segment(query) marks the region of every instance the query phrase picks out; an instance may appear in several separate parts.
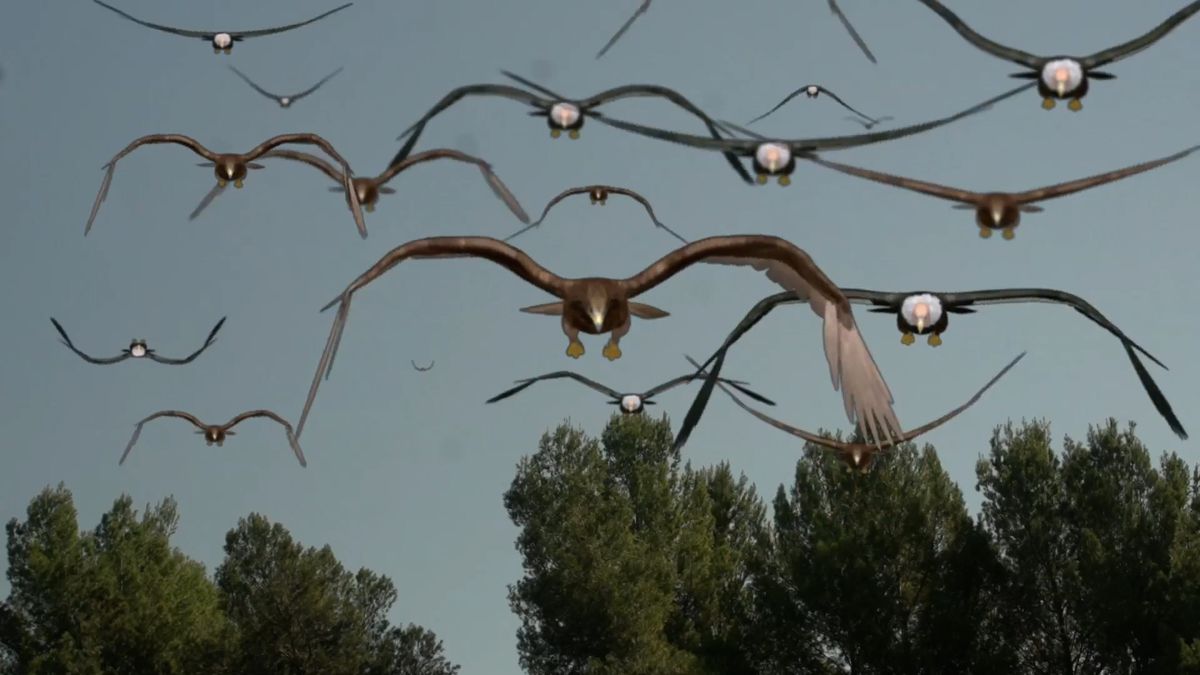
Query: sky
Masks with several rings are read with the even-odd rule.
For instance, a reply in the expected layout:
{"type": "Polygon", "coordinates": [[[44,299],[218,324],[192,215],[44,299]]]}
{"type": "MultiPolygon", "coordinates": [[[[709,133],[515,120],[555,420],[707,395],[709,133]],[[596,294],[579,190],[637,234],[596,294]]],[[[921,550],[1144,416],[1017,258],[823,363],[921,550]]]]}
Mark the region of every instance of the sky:
{"type": "MultiPolygon", "coordinates": [[[[74,494],[82,527],[91,528],[122,492],[142,506],[173,494],[183,517],[173,543],[212,569],[221,561],[224,534],[251,511],[281,522],[305,545],[329,545],[351,570],[364,565],[393,579],[400,595],[391,617],[435,630],[464,673],[519,674],[507,589],[523,572],[501,496],[544,432],[565,421],[598,436],[613,410],[600,395],[568,381],[540,383],[502,404],[483,403],[517,379],[568,368],[620,390],[641,390],[688,371],[683,354],[705,359],[752,304],[781,289],[751,269],[696,265],[639,299],[670,311],[669,318],[635,322],[615,363],[601,357],[604,337],[586,338],[583,359],[569,360],[558,319],[516,311],[551,299],[495,265],[475,260],[412,261],[358,293],[332,378],[322,387],[302,440],[310,466],[298,467],[278,426],[252,419],[223,448],[209,448],[178,419],[149,424],[124,467],[116,463],[136,421],[161,408],[181,408],[215,424],[254,407],[297,418],[333,317],[316,311],[394,245],[433,235],[508,235],[520,227],[468,165],[439,160],[394,179],[361,241],[332,183],[310,168],[275,159],[191,223],[186,217],[214,179],[180,146],[145,147],[122,160],[90,236],[82,233],[106,161],[133,138],[158,131],[188,134],[218,151],[243,151],[279,132],[315,132],[327,137],[362,175],[381,171],[400,145],[393,139],[454,86],[503,81],[501,67],[580,99],[611,86],[641,82],[673,87],[716,117],[743,124],[803,84],[822,83],[858,109],[901,126],[951,114],[1014,86],[1013,65],[975,50],[919,2],[841,2],[880,61],[868,63],[821,0],[657,0],[602,61],[593,55],[636,7],[637,0],[562,3],[551,0],[368,0],[295,32],[248,40],[219,57],[204,42],[141,28],[88,1],[11,3],[0,22],[0,221],[0,309],[6,358],[0,359],[0,518],[20,517],[36,492],[62,481],[74,494]],[[137,336],[167,355],[190,353],[222,315],[229,317],[214,346],[188,367],[140,361],[102,367],[85,363],[59,344],[51,315],[84,351],[113,355],[137,336]],[[286,111],[253,91],[225,67],[230,64],[280,94],[302,90],[341,65],[344,73],[286,111]]],[[[971,214],[930,198],[801,163],[790,187],[743,185],[719,155],[587,123],[579,140],[550,139],[546,124],[509,99],[473,98],[431,121],[417,148],[453,147],[487,159],[532,214],[563,188],[604,182],[641,191],[663,221],[689,240],[723,234],[772,234],[797,243],[838,285],[885,290],[966,290],[1023,286],[1054,287],[1084,296],[1172,370],[1148,366],[1186,427],[1200,434],[1200,365],[1190,358],[1200,320],[1194,311],[1198,156],[1101,188],[1045,203],[1045,213],[1027,215],[1014,240],[979,238],[971,214]]],[[[1108,418],[1134,423],[1155,458],[1170,450],[1196,464],[1196,441],[1178,441],[1152,407],[1116,339],[1065,306],[999,305],[953,319],[941,347],[901,346],[893,317],[856,310],[857,322],[895,396],[900,422],[915,427],[959,405],[1021,350],[1029,355],[970,410],[928,436],[973,514],[979,511],[974,468],[1000,423],[1047,418],[1058,442],[1108,418]]],[[[1108,69],[1119,79],[1094,83],[1081,112],[1043,110],[1033,90],[947,127],[897,141],[826,154],[833,160],[977,190],[1023,190],[1159,158],[1200,142],[1200,71],[1194,67],[1200,20],[1192,20],[1153,47],[1108,69]]],[[[778,402],[770,414],[803,428],[846,429],[841,395],[831,390],[818,318],[801,305],[777,309],[731,352],[724,371],[778,402]]],[[[1140,35],[1182,6],[1182,0],[956,2],[947,4],[986,36],[1028,51],[1090,53],[1140,35]]],[[[632,275],[677,245],[632,202],[614,196],[603,209],[578,196],[559,205],[542,226],[513,242],[563,276],[632,275]]],[[[755,420],[718,392],[683,453],[696,467],[727,461],[768,496],[792,478],[801,443],[755,420]]],[[[303,20],[337,5],[333,0],[112,2],[144,20],[187,28],[252,29],[303,20]]],[[[805,138],[862,132],[829,98],[800,98],[753,128],[772,137],[805,138]]],[[[660,101],[615,102],[606,113],[643,124],[702,134],[696,120],[660,101]]],[[[681,420],[693,387],[663,394],[657,410],[681,420]]]]}

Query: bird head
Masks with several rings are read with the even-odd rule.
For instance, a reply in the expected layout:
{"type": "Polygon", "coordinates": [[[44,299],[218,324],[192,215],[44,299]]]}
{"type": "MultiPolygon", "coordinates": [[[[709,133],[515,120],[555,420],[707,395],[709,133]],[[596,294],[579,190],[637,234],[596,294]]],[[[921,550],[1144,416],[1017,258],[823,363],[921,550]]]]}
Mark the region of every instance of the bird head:
{"type": "Polygon", "coordinates": [[[901,306],[900,313],[905,323],[916,328],[916,333],[921,334],[928,327],[933,326],[939,322],[943,314],[942,301],[936,296],[929,293],[920,293],[906,297],[901,306]]]}

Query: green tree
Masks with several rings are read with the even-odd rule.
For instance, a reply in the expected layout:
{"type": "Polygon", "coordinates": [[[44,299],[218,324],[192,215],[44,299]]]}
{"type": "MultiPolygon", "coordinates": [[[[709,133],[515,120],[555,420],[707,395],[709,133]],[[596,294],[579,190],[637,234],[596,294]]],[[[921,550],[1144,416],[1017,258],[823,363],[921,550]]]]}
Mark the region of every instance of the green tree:
{"type": "Polygon", "coordinates": [[[780,486],[774,504],[775,560],[770,574],[758,579],[759,606],[765,609],[760,627],[776,648],[771,673],[888,673],[1007,672],[1001,648],[988,640],[986,631],[990,581],[996,568],[985,534],[968,516],[960,491],[946,475],[930,446],[920,453],[909,443],[881,455],[869,475],[852,470],[827,450],[807,443],[789,495],[780,486]]]}
{"type": "Polygon", "coordinates": [[[0,613],[0,638],[12,653],[15,672],[30,673],[162,674],[218,672],[229,628],[220,611],[217,595],[202,566],[169,546],[179,518],[171,498],[144,512],[139,520],[128,496],[118,498],[93,532],[80,533],[71,493],[62,486],[45,490],[31,501],[25,523],[13,518],[7,525],[8,578],[13,588],[0,613]]]}
{"type": "Polygon", "coordinates": [[[354,573],[345,570],[329,548],[303,548],[282,525],[270,523],[263,515],[251,514],[226,535],[226,558],[216,571],[216,580],[226,614],[238,629],[240,644],[237,660],[237,671],[262,675],[452,675],[460,669],[443,658],[442,645],[431,632],[412,625],[405,628],[391,627],[386,616],[398,596],[390,579],[363,568],[354,573]]]}
{"type": "Polygon", "coordinates": [[[641,416],[614,415],[598,442],[565,425],[544,436],[535,455],[523,459],[503,502],[520,532],[517,545],[524,559],[525,576],[510,588],[510,604],[523,622],[517,634],[521,663],[533,675],[572,673],[654,674],[753,673],[747,615],[752,611],[747,582],[765,531],[764,508],[744,479],[735,481],[726,465],[701,472],[680,465],[668,422],[641,416]]]}
{"type": "Polygon", "coordinates": [[[1157,471],[1132,428],[1120,432],[1114,419],[1088,431],[1086,444],[1066,439],[1061,460],[1053,454],[1048,423],[1036,422],[1016,429],[1010,424],[995,433],[989,458],[980,462],[976,470],[985,499],[983,516],[1005,568],[1000,608],[1007,637],[1019,659],[1023,673],[1178,673],[1188,658],[1187,642],[1200,636],[1200,548],[1196,482],[1178,456],[1164,455],[1157,471]]]}

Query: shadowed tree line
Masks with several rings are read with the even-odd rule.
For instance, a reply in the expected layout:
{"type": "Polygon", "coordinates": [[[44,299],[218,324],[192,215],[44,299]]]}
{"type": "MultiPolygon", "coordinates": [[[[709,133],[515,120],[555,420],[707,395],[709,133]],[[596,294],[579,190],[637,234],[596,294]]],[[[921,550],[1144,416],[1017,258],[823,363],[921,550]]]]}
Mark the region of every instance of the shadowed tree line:
{"type": "Polygon", "coordinates": [[[1173,454],[1162,455],[1156,467],[1132,428],[1121,431],[1113,420],[1088,431],[1086,443],[1066,439],[1061,453],[1054,453],[1047,423],[998,428],[975,471],[984,506],[977,520],[968,514],[960,490],[943,470],[932,447],[908,444],[881,457],[871,474],[854,473],[825,449],[806,446],[789,487],[779,486],[770,510],[744,477],[735,477],[727,464],[696,470],[671,451],[672,434],[667,421],[632,415],[614,417],[598,440],[565,425],[544,436],[536,453],[522,461],[504,504],[520,530],[517,545],[524,559],[525,575],[510,588],[510,604],[523,623],[517,635],[522,666],[531,674],[648,675],[866,674],[998,674],[1111,675],[1200,673],[1200,473],[1173,454]]]}
{"type": "Polygon", "coordinates": [[[118,498],[93,531],[81,532],[71,493],[61,485],[37,495],[29,505],[25,521],[13,519],[6,526],[10,595],[0,606],[0,671],[12,675],[317,675],[454,675],[459,669],[444,658],[441,643],[433,633],[415,625],[391,626],[386,617],[398,594],[390,580],[366,569],[350,572],[337,561],[329,547],[304,548],[281,526],[253,513],[225,535],[225,558],[210,580],[202,565],[169,545],[180,518],[174,500],[169,498],[138,516],[128,496],[118,498]]]}

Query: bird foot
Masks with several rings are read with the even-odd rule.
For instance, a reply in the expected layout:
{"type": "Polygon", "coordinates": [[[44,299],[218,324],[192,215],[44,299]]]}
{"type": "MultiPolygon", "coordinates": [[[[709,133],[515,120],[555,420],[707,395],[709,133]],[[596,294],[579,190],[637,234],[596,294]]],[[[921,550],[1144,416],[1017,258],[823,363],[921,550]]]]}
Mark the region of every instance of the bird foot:
{"type": "Polygon", "coordinates": [[[568,137],[573,140],[577,140],[580,136],[580,130],[576,129],[573,129],[568,132],[568,137]]]}
{"type": "Polygon", "coordinates": [[[231,47],[227,47],[222,50],[224,54],[229,55],[231,52],[231,47]]]}
{"type": "Polygon", "coordinates": [[[214,47],[213,49],[213,53],[216,54],[220,54],[221,52],[222,51],[218,48],[214,47]]]}
{"type": "Polygon", "coordinates": [[[1002,237],[1006,240],[1012,240],[1015,236],[1015,229],[1010,227],[1011,228],[1006,228],[1002,230],[1002,237]]]}
{"type": "Polygon", "coordinates": [[[584,344],[577,340],[572,340],[569,345],[566,351],[566,355],[572,358],[577,359],[581,357],[585,352],[584,344]]]}
{"type": "Polygon", "coordinates": [[[762,173],[756,175],[756,182],[760,185],[764,185],[768,182],[768,178],[767,174],[760,174],[762,173]]]}
{"type": "Polygon", "coordinates": [[[560,137],[562,132],[560,129],[551,129],[550,134],[551,138],[556,139],[560,137]]]}
{"type": "Polygon", "coordinates": [[[791,180],[789,176],[785,175],[782,175],[777,178],[777,183],[781,186],[785,187],[791,184],[791,180]]]}
{"type": "Polygon", "coordinates": [[[238,179],[234,181],[234,186],[236,189],[240,189],[244,187],[244,183],[243,179],[238,179]]]}
{"type": "Polygon", "coordinates": [[[375,207],[374,203],[369,203],[364,205],[364,208],[366,212],[370,213],[374,212],[375,208],[375,207]]]}
{"type": "Polygon", "coordinates": [[[602,351],[602,355],[609,360],[612,361],[621,358],[622,352],[616,342],[609,341],[602,351]]]}
{"type": "Polygon", "coordinates": [[[227,181],[222,179],[218,179],[217,182],[217,186],[220,188],[225,188],[227,184],[227,181]]]}
{"type": "Polygon", "coordinates": [[[985,227],[980,227],[979,236],[982,238],[987,239],[992,236],[992,229],[985,227]]]}
{"type": "Polygon", "coordinates": [[[1053,98],[1047,97],[1043,99],[1042,106],[1047,111],[1055,109],[1056,102],[1053,98]]]}
{"type": "Polygon", "coordinates": [[[908,346],[914,344],[915,340],[915,336],[911,333],[906,332],[902,336],[900,341],[904,345],[908,346]]]}
{"type": "Polygon", "coordinates": [[[1077,112],[1081,110],[1083,106],[1081,100],[1077,98],[1072,100],[1068,103],[1068,107],[1072,112],[1077,112]]]}
{"type": "Polygon", "coordinates": [[[927,342],[930,346],[935,347],[940,346],[943,342],[938,334],[934,333],[928,337],[927,342]]]}

